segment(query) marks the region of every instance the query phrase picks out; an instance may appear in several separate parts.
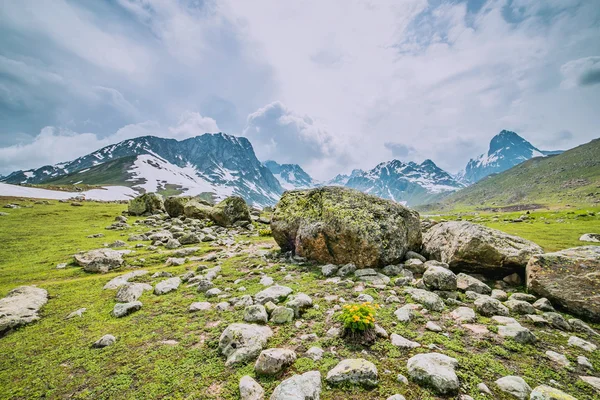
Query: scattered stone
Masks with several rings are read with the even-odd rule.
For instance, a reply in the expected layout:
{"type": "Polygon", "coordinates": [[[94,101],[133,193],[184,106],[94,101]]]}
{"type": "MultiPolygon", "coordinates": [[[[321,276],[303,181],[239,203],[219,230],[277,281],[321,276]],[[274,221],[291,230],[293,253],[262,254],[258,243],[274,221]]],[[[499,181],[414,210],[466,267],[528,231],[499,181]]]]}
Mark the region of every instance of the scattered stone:
{"type": "Polygon", "coordinates": [[[74,258],[77,264],[83,267],[84,270],[90,272],[96,272],[105,273],[111,270],[121,267],[124,261],[122,257],[122,253],[118,251],[110,249],[95,249],[82,254],[76,254],[74,258]]]}
{"type": "Polygon", "coordinates": [[[33,286],[20,286],[10,291],[5,298],[0,299],[0,334],[17,327],[31,323],[40,319],[38,312],[48,301],[48,292],[44,289],[33,286]]]}
{"type": "Polygon", "coordinates": [[[128,244],[125,242],[120,240],[116,240],[108,245],[109,248],[115,248],[124,247],[128,244]]]}
{"type": "Polygon", "coordinates": [[[338,269],[336,275],[340,277],[345,277],[355,272],[356,270],[356,265],[352,263],[349,263],[344,265],[338,269]]]}
{"type": "Polygon", "coordinates": [[[149,284],[135,283],[130,283],[128,282],[123,285],[119,287],[116,296],[116,301],[126,303],[137,301],[142,295],[144,290],[151,290],[152,288],[149,284]]]}
{"type": "Polygon", "coordinates": [[[436,266],[432,266],[427,269],[423,275],[423,283],[430,289],[434,290],[453,291],[457,289],[457,278],[455,274],[448,269],[442,267],[436,266]]]}
{"type": "Polygon", "coordinates": [[[143,304],[139,301],[133,301],[135,302],[123,303],[119,303],[115,304],[113,311],[113,315],[118,318],[126,316],[132,313],[141,309],[143,304]]]}
{"type": "Polygon", "coordinates": [[[596,243],[600,242],[600,234],[590,233],[585,233],[587,234],[583,234],[579,239],[580,241],[591,242],[596,242],[596,243]]]}
{"type": "Polygon", "coordinates": [[[211,288],[205,292],[205,296],[208,298],[212,297],[216,297],[220,295],[223,292],[218,288],[211,288]]]}
{"type": "Polygon", "coordinates": [[[183,258],[170,257],[169,259],[168,257],[165,263],[165,266],[179,266],[183,265],[186,261],[186,260],[187,259],[183,258]]]}
{"type": "Polygon", "coordinates": [[[534,325],[539,326],[546,326],[548,323],[548,321],[544,318],[538,315],[534,314],[530,314],[526,315],[527,319],[531,321],[534,325]]]}
{"type": "Polygon", "coordinates": [[[258,304],[256,305],[251,305],[245,308],[244,316],[243,318],[245,322],[266,324],[268,320],[268,315],[266,310],[263,305],[258,304]]]}
{"type": "Polygon", "coordinates": [[[502,302],[508,300],[508,296],[506,292],[502,290],[497,289],[493,289],[491,295],[491,297],[498,300],[502,302]]]}
{"type": "Polygon", "coordinates": [[[274,375],[278,374],[294,363],[297,357],[295,352],[292,350],[281,348],[274,348],[272,349],[263,350],[256,361],[254,368],[258,374],[269,375],[274,375]]]}
{"type": "Polygon", "coordinates": [[[594,369],[593,366],[587,357],[583,356],[578,356],[577,359],[577,364],[581,367],[585,369],[593,370],[594,369]]]}
{"type": "Polygon", "coordinates": [[[570,365],[570,363],[566,356],[562,354],[549,350],[545,352],[546,356],[552,361],[563,367],[568,368],[570,365]]]}
{"type": "Polygon", "coordinates": [[[84,312],[88,309],[85,308],[81,308],[77,310],[68,314],[66,318],[64,319],[71,319],[77,317],[82,317],[84,312]]]}
{"type": "Polygon", "coordinates": [[[507,393],[511,395],[520,400],[526,400],[529,396],[531,392],[531,388],[521,377],[517,376],[505,376],[495,381],[495,383],[502,392],[507,393]]]}
{"type": "Polygon", "coordinates": [[[478,313],[484,316],[492,316],[497,315],[504,316],[508,316],[509,312],[508,308],[503,305],[499,301],[488,296],[481,296],[476,299],[474,303],[475,309],[478,313]]]}
{"type": "Polygon", "coordinates": [[[492,393],[491,391],[486,384],[482,382],[483,383],[479,383],[477,387],[480,393],[483,393],[488,395],[492,395],[492,393]]]}
{"type": "Polygon", "coordinates": [[[439,394],[453,394],[457,392],[459,388],[459,381],[454,369],[458,366],[458,360],[439,353],[426,353],[414,356],[408,360],[407,365],[409,375],[414,381],[423,386],[430,388],[439,394]]]}
{"type": "Polygon", "coordinates": [[[322,386],[321,385],[321,375],[319,371],[310,371],[300,375],[295,375],[285,380],[278,385],[271,396],[269,400],[319,400],[322,386]]]}
{"type": "Polygon", "coordinates": [[[333,264],[326,264],[328,265],[324,265],[321,269],[323,276],[328,277],[335,275],[338,270],[338,266],[337,266],[333,264]]]}
{"type": "Polygon", "coordinates": [[[426,324],[425,328],[428,330],[435,332],[442,332],[443,330],[440,326],[431,321],[428,321],[426,324]]]}
{"type": "Polygon", "coordinates": [[[211,303],[207,302],[195,302],[191,304],[189,308],[189,312],[205,311],[210,309],[211,307],[211,303]]]}
{"type": "Polygon", "coordinates": [[[405,385],[408,385],[409,383],[408,378],[407,378],[403,375],[402,374],[398,374],[396,378],[397,382],[401,383],[405,385]]]}
{"type": "Polygon", "coordinates": [[[210,218],[217,224],[223,227],[231,226],[239,222],[244,225],[251,223],[251,218],[249,209],[244,199],[238,196],[231,196],[226,198],[214,206],[210,212],[210,218]]]}
{"type": "Polygon", "coordinates": [[[521,276],[517,273],[513,273],[503,278],[503,282],[504,282],[509,285],[514,286],[519,286],[523,283],[522,282],[521,276]]]}
{"type": "Polygon", "coordinates": [[[492,290],[489,286],[477,279],[471,276],[464,273],[459,273],[457,276],[457,289],[464,291],[471,291],[480,294],[487,294],[485,295],[491,294],[492,290]]]}
{"type": "Polygon", "coordinates": [[[219,349],[222,354],[227,357],[226,366],[230,366],[236,364],[246,362],[257,357],[262,350],[266,343],[273,333],[269,327],[260,325],[250,324],[235,323],[228,326],[220,336],[219,345],[219,349]]]}
{"type": "Polygon", "coordinates": [[[314,361],[318,361],[322,359],[324,352],[324,350],[318,347],[312,346],[314,347],[309,348],[305,354],[308,358],[310,358],[314,361]]]}
{"type": "Polygon", "coordinates": [[[163,198],[160,194],[154,193],[145,193],[129,201],[128,211],[130,215],[134,215],[153,214],[165,211],[163,198]]]}
{"type": "Polygon", "coordinates": [[[405,338],[397,334],[393,333],[392,333],[390,339],[391,337],[391,343],[395,346],[404,349],[411,349],[419,347],[421,347],[422,346],[418,343],[405,338]]]}
{"type": "Polygon", "coordinates": [[[240,400],[264,400],[264,389],[250,376],[246,375],[241,378],[239,384],[240,400]]]}
{"type": "Polygon", "coordinates": [[[98,340],[92,344],[93,349],[94,348],[103,348],[111,345],[115,343],[117,339],[112,335],[108,334],[103,336],[98,340]]]}
{"type": "Polygon", "coordinates": [[[471,308],[467,307],[458,307],[458,308],[451,312],[450,316],[455,320],[460,323],[465,323],[472,322],[476,320],[476,316],[474,311],[471,308]]]}
{"type": "Polygon", "coordinates": [[[289,287],[285,286],[274,285],[263,290],[257,293],[254,297],[255,302],[260,304],[264,304],[270,301],[276,304],[283,301],[291,294],[293,290],[289,287]]]}
{"type": "Polygon", "coordinates": [[[541,311],[550,312],[555,312],[554,308],[551,303],[547,298],[541,298],[539,299],[533,303],[533,307],[541,311]]]}
{"type": "Polygon", "coordinates": [[[541,385],[534,388],[530,395],[530,400],[577,400],[575,397],[571,396],[560,390],[545,385],[541,385]]]}
{"type": "Polygon", "coordinates": [[[300,317],[301,312],[313,306],[313,302],[311,298],[307,295],[303,293],[298,293],[298,294],[290,296],[287,301],[286,306],[294,310],[294,315],[297,319],[300,317]]]}
{"type": "Polygon", "coordinates": [[[416,274],[423,274],[425,271],[427,267],[421,260],[413,258],[413,259],[406,260],[404,264],[404,269],[416,274]]]}
{"type": "Polygon", "coordinates": [[[510,324],[498,327],[498,333],[500,337],[506,338],[510,338],[519,343],[524,344],[528,344],[535,343],[537,339],[531,331],[523,326],[510,324]]]}
{"type": "Polygon", "coordinates": [[[385,399],[388,400],[406,400],[405,397],[399,394],[395,394],[385,399]]]}
{"type": "Polygon", "coordinates": [[[287,307],[277,306],[271,313],[270,321],[276,324],[284,324],[292,322],[294,317],[294,310],[287,307]]]}
{"type": "Polygon", "coordinates": [[[267,276],[263,276],[260,280],[259,283],[264,286],[269,286],[273,285],[274,281],[273,278],[267,276]]]}
{"type": "Polygon", "coordinates": [[[559,314],[555,312],[547,312],[543,314],[544,318],[554,327],[561,330],[566,331],[571,331],[571,327],[569,323],[559,314]]]}
{"type": "Polygon", "coordinates": [[[600,336],[600,334],[593,329],[588,325],[582,321],[578,319],[569,319],[569,323],[573,330],[585,333],[591,336],[600,336]]]}
{"type": "Polygon", "coordinates": [[[592,376],[580,376],[580,380],[581,379],[585,382],[591,386],[597,391],[600,393],[600,378],[592,376]]]}
{"type": "Polygon", "coordinates": [[[429,310],[434,311],[443,311],[445,307],[443,300],[436,294],[422,289],[406,289],[405,292],[409,294],[414,301],[422,305],[429,310]]]}
{"type": "Polygon", "coordinates": [[[345,359],[340,362],[332,369],[328,373],[326,377],[327,382],[332,385],[345,384],[358,385],[367,387],[378,386],[378,372],[376,367],[373,363],[363,359],[345,359]]]}
{"type": "Polygon", "coordinates": [[[473,324],[463,324],[462,327],[472,332],[473,334],[478,335],[484,335],[488,333],[489,333],[489,331],[485,325],[473,324]]]}
{"type": "Polygon", "coordinates": [[[520,323],[515,319],[511,317],[503,316],[492,316],[491,319],[495,322],[501,325],[520,325],[520,323]]]}
{"type": "Polygon", "coordinates": [[[593,279],[589,277],[600,274],[600,246],[583,246],[552,253],[542,254],[532,257],[527,266],[527,284],[528,290],[540,296],[548,298],[554,304],[576,315],[595,321],[600,321],[600,279],[593,279]]]}
{"type": "Polygon", "coordinates": [[[193,283],[196,284],[197,290],[199,292],[204,293],[211,289],[214,285],[211,281],[205,278],[200,278],[193,283]]]}
{"type": "Polygon", "coordinates": [[[144,270],[135,270],[137,271],[132,271],[122,275],[116,277],[109,281],[102,289],[116,289],[123,285],[125,285],[130,279],[148,274],[148,271],[144,270]]]}
{"type": "Polygon", "coordinates": [[[181,283],[181,278],[177,277],[173,277],[157,283],[154,289],[154,294],[158,295],[162,295],[168,293],[177,289],[181,283]]]}
{"type": "Polygon", "coordinates": [[[400,308],[395,311],[394,314],[400,322],[408,322],[413,318],[414,314],[414,310],[416,310],[416,308],[414,304],[407,304],[400,308]]]}
{"type": "Polygon", "coordinates": [[[568,340],[568,345],[571,346],[577,347],[581,349],[586,351],[591,352],[595,351],[598,347],[594,344],[578,337],[574,336],[570,336],[568,340]]]}
{"type": "Polygon", "coordinates": [[[503,304],[507,307],[513,312],[519,314],[523,315],[528,314],[534,314],[535,310],[533,306],[529,303],[525,301],[517,300],[508,300],[503,304]]]}
{"type": "Polygon", "coordinates": [[[535,302],[537,298],[533,295],[530,294],[517,292],[518,293],[514,293],[510,296],[509,300],[513,300],[524,301],[530,303],[531,303],[535,302]]]}
{"type": "Polygon", "coordinates": [[[56,268],[57,269],[64,269],[68,266],[67,265],[66,263],[61,263],[57,265],[56,268]]]}

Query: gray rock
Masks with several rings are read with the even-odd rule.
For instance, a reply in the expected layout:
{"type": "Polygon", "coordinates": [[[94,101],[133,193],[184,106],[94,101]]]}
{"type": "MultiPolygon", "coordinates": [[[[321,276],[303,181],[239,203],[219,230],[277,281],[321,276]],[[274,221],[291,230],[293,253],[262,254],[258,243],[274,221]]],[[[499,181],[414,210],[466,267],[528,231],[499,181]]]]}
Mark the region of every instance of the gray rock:
{"type": "Polygon", "coordinates": [[[522,281],[521,277],[518,273],[515,273],[508,275],[503,278],[503,282],[504,282],[509,285],[513,286],[517,286],[521,285],[522,281]]]}
{"type": "Polygon", "coordinates": [[[411,349],[419,347],[421,347],[422,346],[418,343],[405,338],[397,334],[393,333],[392,333],[390,339],[391,337],[391,343],[395,346],[404,349],[411,349]]]}
{"type": "Polygon", "coordinates": [[[178,277],[173,277],[157,283],[154,289],[154,294],[158,295],[162,295],[168,293],[177,289],[181,283],[181,279],[178,277]]]}
{"type": "Polygon", "coordinates": [[[431,266],[424,272],[423,277],[423,283],[430,289],[434,290],[453,291],[457,289],[457,278],[455,274],[448,269],[442,267],[436,266],[431,266]]]}
{"type": "Polygon", "coordinates": [[[219,349],[222,354],[227,357],[226,366],[231,366],[235,364],[247,362],[257,357],[264,347],[268,339],[272,336],[273,332],[269,327],[252,324],[247,324],[235,323],[228,326],[220,336],[219,345],[219,349]]]}
{"type": "Polygon", "coordinates": [[[405,292],[409,294],[414,301],[422,305],[426,308],[433,311],[443,311],[445,307],[445,304],[441,298],[437,294],[421,289],[406,289],[405,292]]]}
{"type": "Polygon", "coordinates": [[[176,239],[172,238],[170,239],[169,239],[165,245],[166,248],[169,249],[175,249],[181,247],[181,243],[176,239]]]}
{"type": "Polygon", "coordinates": [[[254,297],[255,302],[260,304],[264,304],[270,301],[276,304],[283,301],[291,294],[293,290],[289,287],[285,286],[274,285],[263,290],[257,293],[254,297]]]}
{"type": "Polygon", "coordinates": [[[267,276],[263,276],[260,280],[259,283],[264,286],[269,286],[273,285],[274,281],[273,278],[267,276]]]}
{"type": "Polygon", "coordinates": [[[570,363],[566,356],[562,354],[549,350],[548,349],[545,353],[546,356],[552,361],[563,367],[568,368],[570,365],[570,363]]]}
{"type": "Polygon", "coordinates": [[[407,363],[408,373],[411,379],[423,386],[430,388],[437,393],[445,395],[449,394],[453,394],[457,392],[459,388],[459,381],[454,369],[458,366],[458,360],[439,353],[427,353],[425,354],[419,354],[410,358],[407,363]]]}
{"type": "Polygon", "coordinates": [[[123,303],[119,303],[115,304],[113,311],[113,315],[118,318],[126,316],[132,313],[141,309],[143,304],[139,301],[133,301],[135,302],[123,303]]]}
{"type": "Polygon", "coordinates": [[[593,329],[588,325],[582,321],[578,319],[569,319],[568,323],[572,328],[575,331],[582,332],[587,334],[591,336],[600,336],[600,334],[593,329]]]}
{"type": "Polygon", "coordinates": [[[210,310],[211,306],[211,303],[207,302],[195,302],[190,305],[190,306],[188,310],[191,312],[203,311],[210,310]]]}
{"type": "Polygon", "coordinates": [[[580,379],[591,386],[598,392],[600,392],[600,378],[592,376],[580,376],[580,379]]]}
{"type": "Polygon", "coordinates": [[[485,383],[479,383],[477,387],[480,393],[489,394],[487,395],[492,395],[492,393],[491,391],[485,383]]]}
{"type": "Polygon", "coordinates": [[[33,286],[20,286],[10,291],[5,298],[0,299],[0,334],[17,327],[31,323],[40,319],[39,310],[48,302],[48,294],[46,290],[33,286]]]}
{"type": "Polygon", "coordinates": [[[414,312],[416,308],[414,304],[408,304],[401,307],[394,312],[394,314],[398,320],[398,321],[403,322],[409,322],[414,316],[414,312]]]}
{"type": "Polygon", "coordinates": [[[595,351],[598,347],[594,344],[578,337],[576,336],[570,336],[568,340],[568,345],[570,346],[577,347],[581,349],[586,351],[591,352],[595,351]]]}
{"type": "Polygon", "coordinates": [[[500,301],[504,301],[508,300],[508,296],[506,292],[502,290],[497,289],[493,289],[491,295],[491,297],[500,301]]]}
{"type": "Polygon", "coordinates": [[[338,270],[338,266],[337,266],[333,264],[326,264],[328,265],[324,265],[321,269],[323,276],[328,277],[335,275],[338,270]]]}
{"type": "Polygon", "coordinates": [[[152,286],[147,284],[139,283],[130,283],[128,282],[123,285],[119,287],[116,296],[116,301],[126,303],[136,301],[140,298],[144,290],[152,290],[152,286]]]}
{"type": "Polygon", "coordinates": [[[294,311],[294,316],[299,319],[301,312],[313,306],[313,302],[311,298],[307,295],[303,293],[299,293],[288,297],[288,302],[287,300],[286,306],[294,311]]]}
{"type": "Polygon", "coordinates": [[[504,274],[524,270],[527,263],[532,255],[544,253],[541,247],[532,242],[516,236],[509,235],[501,231],[489,228],[481,225],[463,221],[451,221],[436,224],[423,235],[423,254],[428,258],[448,263],[451,269],[455,271],[482,272],[487,274],[504,276],[504,274]]]}
{"type": "Polygon", "coordinates": [[[558,389],[553,388],[545,385],[541,385],[536,387],[531,391],[530,396],[530,400],[577,400],[575,397],[571,396],[564,392],[558,389]]]}
{"type": "Polygon", "coordinates": [[[169,259],[168,257],[165,263],[165,266],[180,266],[184,264],[186,260],[185,258],[170,257],[169,259]]]}
{"type": "Polygon", "coordinates": [[[474,303],[475,309],[478,313],[484,316],[492,316],[497,315],[504,316],[508,316],[509,312],[508,308],[503,305],[499,301],[488,296],[481,296],[476,299],[474,303]]]}
{"type": "MultiPolygon", "coordinates": [[[[214,285],[211,281],[205,278],[201,278],[195,281],[198,293],[199,292],[204,293],[211,289],[214,285]]],[[[192,283],[192,280],[188,281],[192,283]]]]}
{"type": "Polygon", "coordinates": [[[520,400],[526,400],[529,396],[531,392],[531,388],[521,377],[517,376],[505,376],[495,381],[495,383],[499,389],[503,392],[511,395],[520,400]]]}
{"type": "Polygon", "coordinates": [[[345,384],[357,385],[369,387],[376,386],[378,385],[378,372],[376,366],[372,363],[363,359],[346,359],[341,361],[332,369],[328,373],[326,377],[327,382],[332,385],[345,384]]]}
{"type": "Polygon", "coordinates": [[[440,326],[431,321],[428,321],[426,324],[425,328],[433,332],[442,332],[443,330],[440,326]]]}
{"type": "Polygon", "coordinates": [[[292,322],[294,317],[294,310],[287,307],[277,306],[271,313],[270,321],[276,324],[284,324],[292,322]]]}
{"type": "Polygon", "coordinates": [[[124,247],[128,244],[125,242],[120,240],[116,240],[116,241],[109,244],[108,247],[111,248],[115,248],[124,247]]]}
{"type": "Polygon", "coordinates": [[[571,331],[571,327],[569,323],[559,314],[555,312],[547,312],[543,314],[544,318],[555,328],[565,331],[571,331]]]}
{"type": "Polygon", "coordinates": [[[472,322],[476,320],[476,316],[474,311],[471,308],[467,307],[458,307],[458,308],[452,311],[450,315],[453,319],[460,323],[467,323],[472,322]]]}
{"type": "Polygon", "coordinates": [[[589,242],[594,242],[599,243],[600,241],[600,234],[594,233],[585,233],[587,234],[583,234],[579,239],[580,241],[589,242]]]}
{"type": "Polygon", "coordinates": [[[240,396],[240,400],[264,400],[264,390],[251,376],[245,375],[240,379],[239,386],[240,396]]]}
{"type": "Polygon", "coordinates": [[[533,307],[537,309],[538,310],[548,312],[555,312],[554,308],[549,300],[545,298],[541,298],[539,299],[533,303],[533,307]]]}
{"type": "Polygon", "coordinates": [[[95,348],[103,348],[111,345],[115,343],[116,339],[113,335],[107,334],[100,338],[100,339],[93,343],[92,347],[95,348]]]}
{"type": "Polygon", "coordinates": [[[105,273],[111,270],[121,267],[124,262],[121,252],[110,249],[95,249],[82,254],[76,254],[74,258],[77,264],[83,267],[84,270],[90,272],[96,272],[105,273]]]}
{"type": "Polygon", "coordinates": [[[319,347],[313,346],[306,351],[305,355],[309,358],[310,358],[314,361],[318,361],[322,359],[324,352],[324,350],[319,347]]]}
{"type": "Polygon", "coordinates": [[[405,260],[416,259],[424,263],[426,262],[426,258],[422,255],[416,252],[412,251],[408,251],[405,256],[405,260]]]}
{"type": "Polygon", "coordinates": [[[297,357],[295,352],[292,350],[281,348],[273,348],[271,349],[263,350],[257,358],[254,368],[258,374],[269,375],[274,375],[278,374],[294,363],[297,357]]]}
{"type": "Polygon", "coordinates": [[[352,263],[349,263],[344,265],[337,270],[336,275],[341,277],[345,277],[355,272],[356,270],[356,265],[352,263]]]}
{"type": "Polygon", "coordinates": [[[517,300],[512,300],[512,299],[505,302],[504,305],[509,308],[510,311],[515,313],[524,315],[527,314],[535,314],[535,308],[529,303],[525,301],[517,300]]]}
{"type": "Polygon", "coordinates": [[[387,276],[395,276],[399,275],[403,272],[403,268],[402,265],[388,265],[383,268],[382,272],[387,276]]]}
{"type": "Polygon", "coordinates": [[[587,357],[583,356],[578,356],[577,359],[577,365],[584,369],[593,370],[594,368],[593,366],[587,357]]]}
{"type": "Polygon", "coordinates": [[[357,301],[360,302],[374,302],[374,298],[370,295],[363,293],[357,297],[357,301]]]}
{"type": "Polygon", "coordinates": [[[208,298],[212,297],[216,297],[220,295],[222,292],[220,289],[216,288],[211,288],[205,292],[205,296],[208,298]]]}
{"type": "Polygon", "coordinates": [[[406,400],[405,397],[399,394],[395,394],[385,399],[388,400],[406,400]]]}
{"type": "Polygon", "coordinates": [[[245,322],[266,324],[268,320],[268,315],[266,310],[263,305],[258,304],[256,305],[251,305],[245,308],[244,316],[243,318],[245,322]]]}
{"type": "Polygon", "coordinates": [[[165,211],[164,206],[164,201],[162,195],[155,193],[145,193],[129,201],[128,209],[129,215],[134,215],[153,214],[165,211]]]}
{"type": "Polygon", "coordinates": [[[460,272],[457,276],[457,288],[463,291],[471,291],[476,293],[489,295],[492,291],[490,287],[484,283],[477,279],[469,275],[460,272]]]}
{"type": "Polygon", "coordinates": [[[421,260],[417,259],[409,259],[408,261],[407,259],[403,265],[405,269],[412,272],[412,273],[419,274],[423,274],[425,271],[427,267],[421,260]]]}
{"type": "Polygon", "coordinates": [[[319,400],[322,386],[321,381],[321,375],[319,371],[310,371],[300,375],[295,375],[285,380],[278,385],[271,396],[269,400],[319,400]]]}
{"type": "Polygon", "coordinates": [[[537,298],[533,295],[525,293],[521,293],[517,292],[519,293],[514,293],[510,296],[509,300],[525,301],[526,302],[531,303],[535,302],[537,298]]]}
{"type": "Polygon", "coordinates": [[[109,281],[102,289],[116,289],[123,285],[125,285],[130,279],[148,274],[148,271],[144,270],[135,270],[137,271],[132,271],[122,275],[116,277],[109,281]]]}
{"type": "Polygon", "coordinates": [[[83,315],[83,314],[87,309],[85,308],[81,308],[77,310],[68,314],[66,318],[64,319],[71,319],[77,317],[81,318],[83,315]]]}
{"type": "Polygon", "coordinates": [[[535,343],[537,339],[534,335],[530,330],[524,327],[519,325],[510,324],[508,325],[498,327],[498,333],[500,337],[506,338],[510,338],[519,343],[524,344],[528,344],[535,343]]]}
{"type": "Polygon", "coordinates": [[[178,239],[180,244],[183,245],[196,244],[201,242],[202,238],[202,237],[198,235],[193,233],[188,233],[190,234],[186,234],[178,239]]]}

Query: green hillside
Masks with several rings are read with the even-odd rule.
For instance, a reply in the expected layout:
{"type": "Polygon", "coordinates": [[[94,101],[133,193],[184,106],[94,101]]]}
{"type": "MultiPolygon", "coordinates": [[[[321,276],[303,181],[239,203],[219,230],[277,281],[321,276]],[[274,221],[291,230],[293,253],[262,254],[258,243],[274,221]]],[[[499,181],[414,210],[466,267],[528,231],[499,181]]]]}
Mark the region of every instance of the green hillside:
{"type": "Polygon", "coordinates": [[[526,208],[561,206],[568,205],[591,206],[600,204],[600,139],[596,139],[590,142],[567,151],[559,155],[535,158],[527,161],[499,174],[491,176],[471,186],[461,190],[449,196],[440,203],[428,205],[420,208],[427,211],[440,210],[500,208],[520,205],[526,208]]]}

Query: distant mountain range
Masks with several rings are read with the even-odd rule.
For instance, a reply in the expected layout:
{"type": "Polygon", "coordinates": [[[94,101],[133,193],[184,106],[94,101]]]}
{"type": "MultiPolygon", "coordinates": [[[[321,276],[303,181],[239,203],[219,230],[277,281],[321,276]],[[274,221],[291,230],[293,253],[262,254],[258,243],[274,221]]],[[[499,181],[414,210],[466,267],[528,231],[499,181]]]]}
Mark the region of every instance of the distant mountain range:
{"type": "Polygon", "coordinates": [[[469,161],[464,171],[458,174],[457,179],[468,184],[474,183],[492,174],[505,171],[531,158],[556,154],[560,154],[563,151],[549,151],[539,150],[529,142],[513,131],[502,130],[500,133],[492,138],[487,154],[483,154],[476,158],[469,161]]]}
{"type": "Polygon", "coordinates": [[[338,175],[328,182],[317,182],[297,164],[281,164],[271,160],[262,163],[257,159],[251,144],[246,138],[222,134],[207,134],[180,141],[149,136],[132,139],[108,146],[72,161],[25,171],[17,171],[5,177],[0,178],[0,182],[15,184],[37,184],[70,185],[76,184],[128,186],[138,192],[159,192],[166,195],[175,194],[201,195],[218,199],[231,195],[240,195],[253,205],[264,206],[275,204],[284,190],[300,189],[326,185],[344,186],[413,206],[439,201],[453,193],[492,174],[499,173],[534,157],[560,153],[539,150],[514,132],[502,131],[491,140],[488,153],[470,160],[463,172],[453,177],[430,160],[426,160],[420,164],[395,160],[384,162],[367,171],[356,169],[349,175],[338,175]]]}

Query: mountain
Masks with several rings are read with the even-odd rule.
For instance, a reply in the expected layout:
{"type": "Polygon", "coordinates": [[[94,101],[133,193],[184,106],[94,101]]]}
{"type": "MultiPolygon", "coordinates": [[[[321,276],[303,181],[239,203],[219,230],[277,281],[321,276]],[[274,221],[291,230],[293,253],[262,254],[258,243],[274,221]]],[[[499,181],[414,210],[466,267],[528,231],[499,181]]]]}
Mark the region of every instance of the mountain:
{"type": "Polygon", "coordinates": [[[433,205],[428,209],[450,209],[476,207],[498,207],[516,205],[538,204],[545,205],[563,204],[600,205],[600,139],[596,139],[588,143],[564,152],[560,154],[534,158],[524,162],[504,172],[491,176],[476,183],[449,196],[440,205],[433,205]]]}
{"type": "Polygon", "coordinates": [[[420,164],[412,162],[406,163],[396,160],[380,163],[370,171],[354,170],[350,176],[343,176],[339,175],[334,179],[344,186],[354,188],[367,193],[413,206],[438,200],[459,189],[464,186],[430,160],[426,160],[420,164]]]}
{"type": "Polygon", "coordinates": [[[123,141],[117,144],[108,146],[72,161],[25,171],[17,171],[4,178],[2,182],[16,184],[38,184],[42,183],[65,184],[108,184],[129,186],[140,192],[161,192],[165,194],[185,193],[191,195],[210,194],[218,199],[231,195],[238,195],[244,198],[248,203],[262,206],[275,204],[283,190],[276,178],[256,157],[250,142],[245,138],[219,134],[206,134],[181,141],[150,136],[141,137],[123,141]]]}
{"type": "Polygon", "coordinates": [[[502,130],[498,135],[494,136],[490,142],[488,153],[481,155],[477,158],[469,161],[464,171],[460,173],[456,178],[459,182],[468,183],[474,183],[494,173],[499,173],[509,169],[531,158],[556,154],[560,154],[562,151],[547,151],[539,150],[529,142],[513,131],[502,130]]]}
{"type": "Polygon", "coordinates": [[[279,164],[271,159],[263,163],[271,172],[275,178],[279,181],[280,185],[286,190],[310,188],[315,186],[319,183],[314,180],[297,164],[279,164]]]}

